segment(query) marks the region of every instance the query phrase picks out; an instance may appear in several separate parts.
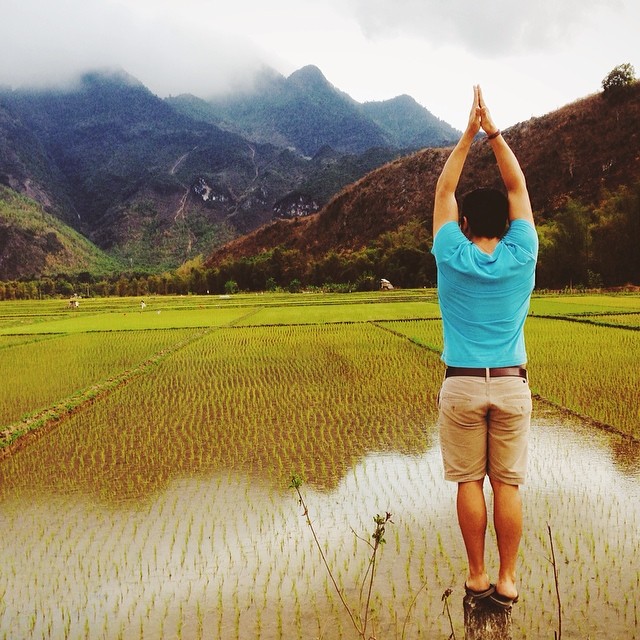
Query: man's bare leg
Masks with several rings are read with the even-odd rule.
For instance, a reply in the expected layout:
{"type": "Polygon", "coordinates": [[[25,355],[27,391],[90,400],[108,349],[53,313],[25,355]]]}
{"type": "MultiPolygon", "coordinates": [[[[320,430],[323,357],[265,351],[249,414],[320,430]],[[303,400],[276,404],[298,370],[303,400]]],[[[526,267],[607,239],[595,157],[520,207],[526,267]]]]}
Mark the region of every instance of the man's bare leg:
{"type": "Polygon", "coordinates": [[[485,538],[487,523],[487,512],[483,489],[483,480],[458,484],[457,505],[458,519],[468,558],[469,572],[466,582],[467,587],[475,591],[483,591],[489,587],[489,580],[486,572],[484,559],[485,547],[485,538]]]}
{"type": "Polygon", "coordinates": [[[518,551],[522,533],[522,503],[518,485],[509,485],[495,479],[491,479],[494,495],[494,521],[500,561],[500,568],[496,588],[498,593],[509,598],[515,598],[518,594],[516,586],[516,567],[518,551]]]}

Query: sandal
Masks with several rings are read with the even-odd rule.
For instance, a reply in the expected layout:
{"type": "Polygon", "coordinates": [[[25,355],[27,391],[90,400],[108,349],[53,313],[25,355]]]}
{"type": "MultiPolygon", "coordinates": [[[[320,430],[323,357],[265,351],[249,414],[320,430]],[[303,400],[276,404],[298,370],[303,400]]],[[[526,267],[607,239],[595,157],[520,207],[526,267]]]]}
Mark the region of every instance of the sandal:
{"type": "Polygon", "coordinates": [[[465,582],[465,587],[464,585],[466,595],[475,600],[483,600],[493,595],[495,591],[495,585],[491,583],[486,590],[476,591],[469,588],[465,582]]]}
{"type": "Polygon", "coordinates": [[[518,602],[518,597],[517,595],[513,598],[508,597],[498,592],[494,589],[492,593],[489,595],[490,601],[498,607],[504,610],[509,610],[512,606],[518,602]]]}

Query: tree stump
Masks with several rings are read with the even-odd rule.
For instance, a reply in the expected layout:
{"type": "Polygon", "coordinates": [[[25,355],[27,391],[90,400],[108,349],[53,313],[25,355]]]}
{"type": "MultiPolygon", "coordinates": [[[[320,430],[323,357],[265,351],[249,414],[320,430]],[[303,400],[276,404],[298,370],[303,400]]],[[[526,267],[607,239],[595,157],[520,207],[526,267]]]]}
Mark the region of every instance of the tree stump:
{"type": "Polygon", "coordinates": [[[465,633],[465,640],[512,640],[511,608],[506,610],[493,605],[489,599],[479,600],[470,596],[465,596],[463,600],[465,633]]]}

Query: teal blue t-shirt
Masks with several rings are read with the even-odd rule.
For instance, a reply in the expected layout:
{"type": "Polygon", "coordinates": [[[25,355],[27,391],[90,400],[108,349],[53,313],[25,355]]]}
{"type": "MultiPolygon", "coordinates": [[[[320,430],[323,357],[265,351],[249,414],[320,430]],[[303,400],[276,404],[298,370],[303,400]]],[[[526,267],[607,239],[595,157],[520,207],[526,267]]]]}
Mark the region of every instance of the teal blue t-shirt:
{"type": "Polygon", "coordinates": [[[534,226],[526,220],[516,219],[511,222],[507,232],[497,245],[492,254],[485,253],[464,235],[455,221],[448,222],[439,229],[435,236],[432,251],[436,259],[438,279],[438,296],[443,322],[444,344],[442,359],[448,366],[471,367],[500,367],[524,364],[527,360],[523,330],[535,279],[535,268],[538,250],[538,239],[534,226]]]}

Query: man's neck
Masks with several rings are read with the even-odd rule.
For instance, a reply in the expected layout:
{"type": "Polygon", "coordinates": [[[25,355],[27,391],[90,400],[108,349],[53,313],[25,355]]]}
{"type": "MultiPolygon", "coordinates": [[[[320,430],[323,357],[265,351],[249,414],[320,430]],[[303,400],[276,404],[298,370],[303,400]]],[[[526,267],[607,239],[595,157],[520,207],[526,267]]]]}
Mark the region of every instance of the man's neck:
{"type": "Polygon", "coordinates": [[[472,236],[471,240],[475,245],[485,253],[492,254],[500,240],[499,238],[491,238],[472,236]]]}

